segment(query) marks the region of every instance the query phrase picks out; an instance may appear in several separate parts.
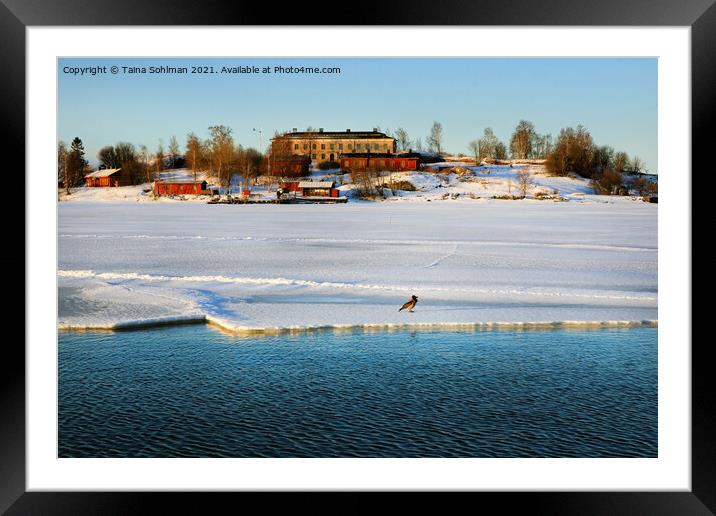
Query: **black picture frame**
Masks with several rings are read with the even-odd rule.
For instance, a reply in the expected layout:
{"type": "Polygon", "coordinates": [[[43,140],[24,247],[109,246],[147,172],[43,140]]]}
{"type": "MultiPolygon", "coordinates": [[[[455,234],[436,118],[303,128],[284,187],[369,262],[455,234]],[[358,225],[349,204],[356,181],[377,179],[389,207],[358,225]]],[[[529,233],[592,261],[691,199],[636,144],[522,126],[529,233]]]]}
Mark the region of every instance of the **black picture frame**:
{"type": "MultiPolygon", "coordinates": [[[[246,4],[216,0],[197,2],[162,0],[147,1],[131,0],[0,0],[0,57],[2,136],[15,149],[25,148],[25,31],[28,26],[129,25],[338,25],[369,25],[424,25],[679,26],[691,26],[692,120],[692,169],[708,171],[716,89],[716,0],[681,1],[675,0],[599,0],[587,1],[553,0],[515,0],[431,3],[425,0],[391,2],[378,9],[355,9],[339,16],[320,1],[312,4],[311,18],[268,3],[246,4]]],[[[710,340],[674,343],[692,348],[692,490],[688,492],[588,492],[470,493],[470,505],[498,502],[501,512],[528,508],[531,512],[554,514],[716,514],[716,430],[714,426],[714,375],[707,357],[710,340]]],[[[208,504],[224,504],[234,496],[254,497],[258,494],[224,493],[202,494],[178,493],[114,493],[26,492],[25,421],[25,351],[20,345],[6,341],[0,379],[2,407],[0,422],[0,510],[10,514],[119,514],[143,512],[154,503],[178,505],[182,512],[209,512],[208,504]]],[[[371,511],[377,494],[339,493],[326,497],[318,504],[313,496],[309,502],[305,492],[289,495],[295,510],[305,503],[315,510],[332,507],[339,513],[371,511]]],[[[21,257],[1,257],[7,268],[26,271],[24,249],[21,257]]],[[[17,207],[4,206],[6,221],[17,220],[17,207]]],[[[24,153],[19,153],[15,170],[25,170],[24,153]]],[[[19,275],[9,285],[20,292],[19,275]]],[[[263,495],[264,510],[272,508],[273,500],[267,506],[263,495]]],[[[422,505],[421,496],[414,497],[422,505]]]]}

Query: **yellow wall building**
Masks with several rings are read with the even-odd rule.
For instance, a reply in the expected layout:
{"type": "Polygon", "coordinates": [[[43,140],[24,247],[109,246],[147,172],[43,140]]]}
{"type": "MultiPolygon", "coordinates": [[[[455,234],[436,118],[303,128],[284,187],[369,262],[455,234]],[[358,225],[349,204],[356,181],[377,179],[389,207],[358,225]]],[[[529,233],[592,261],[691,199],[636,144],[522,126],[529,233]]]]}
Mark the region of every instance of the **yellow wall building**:
{"type": "Polygon", "coordinates": [[[336,163],[342,153],[395,153],[397,140],[375,129],[371,131],[353,131],[349,129],[345,131],[325,131],[321,129],[314,131],[299,131],[295,130],[285,133],[281,136],[272,139],[272,154],[289,154],[293,156],[309,156],[313,161],[318,163],[332,161],[336,163]]]}

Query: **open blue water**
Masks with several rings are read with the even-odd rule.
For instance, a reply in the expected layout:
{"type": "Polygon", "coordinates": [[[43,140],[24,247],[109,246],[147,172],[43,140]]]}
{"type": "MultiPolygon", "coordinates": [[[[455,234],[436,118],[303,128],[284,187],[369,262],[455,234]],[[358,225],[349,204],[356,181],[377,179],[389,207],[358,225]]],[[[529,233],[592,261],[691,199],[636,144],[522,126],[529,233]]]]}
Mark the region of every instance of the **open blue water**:
{"type": "Polygon", "coordinates": [[[246,338],[226,335],[205,326],[184,326],[115,333],[61,333],[59,339],[59,457],[657,457],[657,328],[595,330],[357,333],[320,333],[307,335],[246,338]]]}

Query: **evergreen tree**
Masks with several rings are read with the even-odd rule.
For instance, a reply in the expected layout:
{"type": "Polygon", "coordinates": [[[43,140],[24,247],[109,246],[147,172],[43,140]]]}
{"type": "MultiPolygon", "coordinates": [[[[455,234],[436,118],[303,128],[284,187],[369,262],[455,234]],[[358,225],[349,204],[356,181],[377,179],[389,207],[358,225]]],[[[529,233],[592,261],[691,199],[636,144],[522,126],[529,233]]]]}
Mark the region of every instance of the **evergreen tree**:
{"type": "Polygon", "coordinates": [[[67,194],[70,194],[69,185],[67,182],[66,173],[66,167],[68,159],[69,153],[67,149],[66,145],[62,140],[58,144],[58,152],[57,156],[58,162],[58,181],[63,181],[67,194]]]}
{"type": "Polygon", "coordinates": [[[75,137],[72,141],[67,159],[66,170],[66,183],[71,187],[78,186],[81,182],[88,168],[88,163],[85,158],[85,151],[82,141],[79,137],[75,137]]]}

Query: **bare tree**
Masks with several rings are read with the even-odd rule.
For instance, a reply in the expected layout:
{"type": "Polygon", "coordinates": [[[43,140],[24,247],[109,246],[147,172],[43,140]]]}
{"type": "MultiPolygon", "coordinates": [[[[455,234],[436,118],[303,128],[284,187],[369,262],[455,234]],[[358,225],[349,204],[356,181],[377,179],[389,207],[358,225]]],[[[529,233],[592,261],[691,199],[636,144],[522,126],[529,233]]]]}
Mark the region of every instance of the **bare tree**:
{"type": "Polygon", "coordinates": [[[608,146],[595,146],[593,150],[592,165],[594,172],[601,174],[605,169],[614,169],[614,151],[612,147],[608,146]]]}
{"type": "Polygon", "coordinates": [[[155,176],[159,180],[161,171],[164,169],[164,159],[165,157],[163,144],[161,138],[158,147],[154,157],[154,162],[155,176]]]}
{"type": "Polygon", "coordinates": [[[410,145],[410,138],[407,131],[403,127],[396,129],[395,136],[397,141],[398,149],[405,151],[409,149],[410,145]]]}
{"type": "Polygon", "coordinates": [[[531,174],[522,166],[516,173],[517,186],[521,196],[525,198],[530,188],[533,183],[533,178],[531,174]]]}
{"type": "Polygon", "coordinates": [[[209,127],[211,152],[211,159],[214,169],[219,177],[219,181],[225,185],[227,194],[231,191],[232,167],[235,155],[234,143],[231,128],[221,125],[209,127]]]}
{"type": "Polygon", "coordinates": [[[546,159],[545,165],[548,172],[553,175],[563,176],[573,172],[583,177],[588,178],[592,177],[594,170],[594,144],[591,136],[587,129],[580,125],[576,129],[570,128],[565,128],[560,131],[559,137],[554,147],[546,159]]]}
{"type": "Polygon", "coordinates": [[[355,186],[355,191],[358,196],[362,198],[369,198],[384,197],[383,193],[383,189],[380,183],[381,175],[381,171],[379,167],[372,165],[363,170],[351,172],[351,178],[355,186]]]}
{"type": "Polygon", "coordinates": [[[498,140],[494,133],[492,129],[488,127],[484,131],[483,137],[479,139],[479,143],[481,150],[481,157],[486,157],[495,158],[495,152],[498,142],[498,140]]]}
{"type": "Polygon", "coordinates": [[[637,176],[631,180],[629,184],[629,188],[636,191],[638,195],[643,196],[650,194],[655,192],[655,183],[652,183],[650,180],[643,176],[637,176]]]}
{"type": "Polygon", "coordinates": [[[546,158],[552,149],[552,138],[551,134],[536,134],[533,145],[531,158],[543,159],[546,158]]]}
{"type": "Polygon", "coordinates": [[[274,178],[288,177],[294,175],[292,170],[294,154],[291,144],[291,140],[287,137],[277,133],[272,140],[270,153],[269,164],[270,165],[268,173],[269,179],[268,191],[271,191],[274,182],[274,178]]]}
{"type": "Polygon", "coordinates": [[[195,182],[197,179],[197,173],[200,169],[200,164],[203,159],[203,150],[202,145],[198,137],[192,132],[187,135],[186,149],[185,153],[188,165],[193,174],[194,180],[195,182]]]}
{"type": "Polygon", "coordinates": [[[512,157],[516,159],[525,159],[532,155],[534,142],[536,134],[535,132],[534,125],[530,122],[525,120],[521,120],[516,127],[511,137],[510,146],[512,157]]]}
{"type": "Polygon", "coordinates": [[[119,165],[117,166],[122,167],[124,163],[128,163],[136,161],[136,149],[134,145],[130,143],[126,142],[118,142],[115,146],[115,154],[119,165]]]}
{"type": "Polygon", "coordinates": [[[152,172],[149,166],[150,154],[147,147],[143,144],[139,146],[139,150],[137,154],[137,158],[140,164],[142,169],[145,176],[145,182],[152,182],[152,172]]]}
{"type": "Polygon", "coordinates": [[[635,173],[641,173],[644,167],[644,164],[642,160],[637,156],[636,156],[631,160],[630,167],[630,172],[635,173]]]}
{"type": "Polygon", "coordinates": [[[430,134],[428,138],[428,147],[431,152],[435,152],[438,155],[442,153],[442,124],[436,121],[435,121],[431,128],[430,134]]]}
{"type": "Polygon", "coordinates": [[[115,150],[114,146],[110,145],[101,148],[98,152],[97,157],[100,164],[101,165],[108,169],[114,168],[118,168],[120,165],[120,161],[115,150]]]}
{"type": "Polygon", "coordinates": [[[176,138],[174,135],[170,138],[170,142],[168,148],[168,154],[170,161],[172,170],[176,167],[177,159],[180,153],[179,146],[176,138]]]}
{"type": "Polygon", "coordinates": [[[622,151],[615,153],[613,159],[613,164],[614,170],[620,173],[625,172],[629,168],[630,164],[630,160],[628,154],[622,151]]]}
{"type": "Polygon", "coordinates": [[[623,185],[623,178],[622,174],[612,169],[607,169],[599,174],[595,174],[590,183],[591,186],[596,194],[609,195],[617,195],[625,192],[623,185]]]}
{"type": "Polygon", "coordinates": [[[254,180],[260,173],[261,164],[263,160],[263,156],[260,151],[253,148],[248,148],[244,151],[245,153],[245,163],[246,169],[244,173],[246,178],[254,180]]]}
{"type": "Polygon", "coordinates": [[[475,163],[477,167],[480,164],[482,156],[481,149],[480,141],[481,140],[477,139],[469,142],[468,146],[475,158],[475,163]]]}

